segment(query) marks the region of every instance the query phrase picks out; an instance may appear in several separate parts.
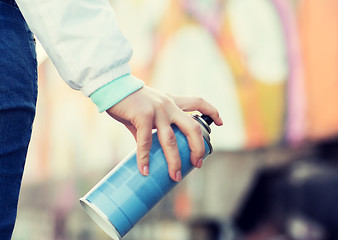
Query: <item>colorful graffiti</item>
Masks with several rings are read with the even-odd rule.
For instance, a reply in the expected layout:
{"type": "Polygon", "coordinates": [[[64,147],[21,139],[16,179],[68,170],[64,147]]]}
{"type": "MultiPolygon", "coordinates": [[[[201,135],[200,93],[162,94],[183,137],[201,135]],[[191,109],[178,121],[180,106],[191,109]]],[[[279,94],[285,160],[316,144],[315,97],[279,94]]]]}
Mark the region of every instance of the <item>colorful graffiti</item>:
{"type": "MultiPolygon", "coordinates": [[[[160,13],[156,15],[156,23],[152,22],[148,15],[148,40],[153,44],[148,52],[147,64],[143,63],[144,68],[135,67],[140,76],[144,76],[149,84],[175,94],[191,94],[203,96],[219,108],[225,119],[225,127],[215,137],[215,143],[218,149],[231,150],[252,149],[280,144],[296,145],[309,140],[319,140],[334,136],[338,133],[337,112],[328,106],[335,100],[335,87],[337,83],[336,57],[337,53],[336,3],[332,1],[301,1],[257,0],[253,1],[241,0],[201,0],[197,1],[185,0],[171,0],[164,3],[160,13]]],[[[136,2],[150,5],[154,1],[148,0],[136,2]]],[[[119,5],[123,5],[122,1],[114,1],[119,5]]]]}

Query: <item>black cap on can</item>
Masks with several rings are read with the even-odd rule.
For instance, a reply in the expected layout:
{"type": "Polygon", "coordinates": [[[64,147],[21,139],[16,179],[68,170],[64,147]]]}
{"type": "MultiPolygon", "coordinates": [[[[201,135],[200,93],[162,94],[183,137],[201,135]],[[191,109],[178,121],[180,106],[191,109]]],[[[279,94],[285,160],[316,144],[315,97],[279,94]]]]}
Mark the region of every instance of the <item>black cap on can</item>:
{"type": "Polygon", "coordinates": [[[213,119],[207,115],[202,115],[201,118],[209,125],[211,125],[213,123],[213,119]]]}

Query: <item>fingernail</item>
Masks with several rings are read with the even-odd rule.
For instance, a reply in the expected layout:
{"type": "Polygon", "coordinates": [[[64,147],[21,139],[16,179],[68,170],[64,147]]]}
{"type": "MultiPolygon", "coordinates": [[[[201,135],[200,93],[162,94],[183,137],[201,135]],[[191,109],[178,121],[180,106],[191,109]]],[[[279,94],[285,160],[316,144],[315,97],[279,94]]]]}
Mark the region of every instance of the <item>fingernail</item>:
{"type": "Polygon", "coordinates": [[[201,160],[198,160],[197,164],[197,168],[201,168],[203,163],[203,159],[199,159],[201,160]]]}
{"type": "Polygon", "coordinates": [[[176,178],[177,183],[178,182],[181,181],[182,176],[181,175],[181,171],[179,171],[181,170],[177,171],[175,176],[176,178]]]}
{"type": "Polygon", "coordinates": [[[149,175],[149,166],[148,165],[144,165],[143,168],[143,175],[149,175]]]}

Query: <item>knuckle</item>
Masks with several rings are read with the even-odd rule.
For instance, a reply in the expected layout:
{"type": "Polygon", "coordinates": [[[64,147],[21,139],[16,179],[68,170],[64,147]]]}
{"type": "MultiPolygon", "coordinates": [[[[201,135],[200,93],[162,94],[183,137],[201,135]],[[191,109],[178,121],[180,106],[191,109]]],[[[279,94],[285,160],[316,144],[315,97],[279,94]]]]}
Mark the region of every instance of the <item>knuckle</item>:
{"type": "Polygon", "coordinates": [[[141,170],[143,166],[148,164],[149,162],[147,158],[145,157],[143,158],[138,158],[137,163],[138,161],[138,166],[141,170]]]}
{"type": "Polygon", "coordinates": [[[204,156],[205,151],[204,147],[200,148],[199,148],[196,154],[198,154],[196,155],[200,158],[204,156]]]}
{"type": "Polygon", "coordinates": [[[171,132],[171,133],[168,134],[166,141],[166,145],[170,147],[175,147],[177,145],[176,138],[175,134],[171,132]]]}
{"type": "Polygon", "coordinates": [[[181,161],[177,160],[170,162],[169,165],[171,170],[176,171],[180,169],[181,169],[181,161]]]}
{"type": "Polygon", "coordinates": [[[199,123],[198,123],[194,120],[191,125],[190,128],[191,126],[191,130],[199,134],[201,134],[201,128],[199,123]]]}
{"type": "Polygon", "coordinates": [[[153,108],[150,107],[142,109],[142,114],[144,118],[151,119],[154,117],[155,112],[153,108]]]}
{"type": "Polygon", "coordinates": [[[200,158],[204,156],[205,148],[204,150],[204,145],[200,145],[202,146],[196,147],[192,149],[191,150],[197,158],[200,158]]]}
{"type": "Polygon", "coordinates": [[[156,106],[154,107],[158,110],[162,110],[160,111],[165,112],[167,108],[171,103],[172,105],[172,102],[170,101],[171,100],[165,97],[163,97],[161,98],[153,104],[156,106]]]}
{"type": "Polygon", "coordinates": [[[150,150],[151,146],[151,142],[152,144],[151,140],[146,140],[140,143],[139,144],[139,148],[142,150],[146,150],[146,151],[150,150]]]}
{"type": "Polygon", "coordinates": [[[201,97],[195,97],[195,100],[196,104],[200,105],[204,103],[206,101],[201,97]]]}
{"type": "Polygon", "coordinates": [[[214,109],[212,113],[208,115],[210,116],[217,119],[218,118],[220,117],[219,112],[218,113],[217,109],[214,109]]]}
{"type": "Polygon", "coordinates": [[[163,102],[157,102],[155,106],[155,108],[159,111],[163,113],[164,111],[165,113],[166,108],[166,104],[163,102]]]}
{"type": "Polygon", "coordinates": [[[149,158],[149,156],[147,152],[139,151],[138,150],[137,157],[138,166],[141,167],[146,164],[148,164],[149,160],[148,156],[149,158]]]}

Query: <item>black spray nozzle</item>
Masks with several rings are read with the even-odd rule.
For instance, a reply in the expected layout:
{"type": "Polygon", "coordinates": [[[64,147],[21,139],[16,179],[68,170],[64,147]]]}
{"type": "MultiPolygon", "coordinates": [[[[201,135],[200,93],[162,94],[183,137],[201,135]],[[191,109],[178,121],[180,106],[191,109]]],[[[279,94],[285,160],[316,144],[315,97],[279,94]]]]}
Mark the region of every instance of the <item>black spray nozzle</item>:
{"type": "Polygon", "coordinates": [[[202,115],[201,118],[209,125],[211,125],[213,123],[213,119],[207,115],[202,115]]]}

